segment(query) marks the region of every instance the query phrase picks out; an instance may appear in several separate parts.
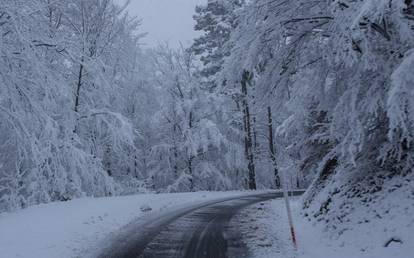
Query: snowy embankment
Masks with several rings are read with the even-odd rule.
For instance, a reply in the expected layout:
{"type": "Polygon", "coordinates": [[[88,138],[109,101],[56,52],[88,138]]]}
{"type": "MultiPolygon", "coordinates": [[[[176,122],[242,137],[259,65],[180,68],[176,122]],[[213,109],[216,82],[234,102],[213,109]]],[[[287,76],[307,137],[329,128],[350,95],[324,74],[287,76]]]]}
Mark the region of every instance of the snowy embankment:
{"type": "Polygon", "coordinates": [[[54,203],[36,206],[16,212],[0,214],[0,256],[9,258],[16,257],[39,258],[58,258],[88,257],[100,249],[103,241],[118,233],[126,225],[137,220],[144,221],[176,209],[200,205],[210,202],[223,200],[229,198],[234,198],[251,194],[247,192],[200,192],[198,193],[166,194],[145,194],[133,196],[105,198],[86,198],[60,203],[54,203]]]}
{"type": "MultiPolygon", "coordinates": [[[[342,226],[348,229],[339,234],[337,232],[326,230],[322,222],[308,221],[301,213],[301,199],[292,200],[292,206],[299,248],[297,252],[293,251],[284,202],[279,199],[271,202],[259,204],[245,211],[246,215],[252,218],[253,224],[242,226],[246,234],[246,242],[256,258],[392,258],[405,258],[412,257],[414,250],[414,208],[412,204],[405,203],[401,199],[399,204],[394,204],[395,210],[390,210],[387,217],[372,217],[363,210],[354,213],[354,221],[343,222],[342,226]]],[[[385,200],[384,206],[392,205],[393,200],[385,200]]]]}

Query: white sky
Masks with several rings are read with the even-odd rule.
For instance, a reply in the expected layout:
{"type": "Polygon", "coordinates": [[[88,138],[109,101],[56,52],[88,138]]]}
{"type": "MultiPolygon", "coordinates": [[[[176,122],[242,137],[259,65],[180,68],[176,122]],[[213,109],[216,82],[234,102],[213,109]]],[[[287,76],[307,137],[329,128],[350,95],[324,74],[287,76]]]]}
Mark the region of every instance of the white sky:
{"type": "MultiPolygon", "coordinates": [[[[189,46],[191,42],[198,34],[194,30],[194,24],[193,18],[195,6],[206,2],[208,0],[132,0],[128,10],[132,15],[136,15],[143,20],[141,31],[149,34],[143,39],[143,43],[150,47],[167,41],[173,47],[177,47],[181,41],[185,46],[189,46]]],[[[123,3],[126,0],[115,0],[115,2],[123,3]]]]}

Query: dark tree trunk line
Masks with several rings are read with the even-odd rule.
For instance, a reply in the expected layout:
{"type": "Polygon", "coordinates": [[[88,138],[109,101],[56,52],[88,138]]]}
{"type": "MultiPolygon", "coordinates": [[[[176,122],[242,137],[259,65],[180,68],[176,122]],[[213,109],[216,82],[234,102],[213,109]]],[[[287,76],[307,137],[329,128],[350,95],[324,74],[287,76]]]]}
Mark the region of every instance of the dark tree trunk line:
{"type": "Polygon", "coordinates": [[[276,153],[274,143],[273,127],[272,110],[270,106],[268,106],[268,120],[269,140],[269,148],[270,156],[272,163],[273,168],[274,170],[274,174],[275,186],[278,190],[281,186],[280,176],[279,174],[276,157],[276,153]]]}
{"type": "MultiPolygon", "coordinates": [[[[194,158],[194,156],[190,154],[189,153],[188,162],[187,160],[188,167],[188,171],[190,178],[189,180],[190,184],[190,190],[193,191],[194,189],[193,173],[192,162],[194,158]]],[[[189,126],[190,130],[192,129],[193,125],[193,113],[194,112],[190,111],[189,118],[189,126]]]]}
{"type": "Polygon", "coordinates": [[[79,113],[80,97],[80,93],[83,82],[82,80],[84,71],[84,58],[82,57],[81,61],[78,75],[78,79],[76,87],[75,100],[75,104],[74,111],[77,113],[79,113]]]}
{"type": "Polygon", "coordinates": [[[178,125],[174,124],[173,129],[174,133],[173,138],[173,146],[174,164],[173,168],[176,179],[179,177],[178,167],[177,162],[178,164],[178,150],[177,146],[176,137],[177,126],[178,125]]]}
{"type": "Polygon", "coordinates": [[[250,83],[252,79],[252,75],[249,71],[244,71],[241,83],[243,99],[242,101],[243,109],[243,116],[245,136],[245,152],[248,163],[248,186],[250,190],[257,190],[256,182],[256,178],[254,156],[254,151],[252,131],[251,118],[250,109],[248,101],[248,90],[247,88],[250,83]]]}
{"type": "MultiPolygon", "coordinates": [[[[79,70],[78,76],[78,80],[76,86],[75,98],[75,102],[74,109],[75,113],[79,114],[80,97],[80,93],[83,82],[82,81],[84,71],[83,58],[82,58],[79,70]]],[[[76,134],[78,125],[76,120],[73,132],[76,134]]]]}

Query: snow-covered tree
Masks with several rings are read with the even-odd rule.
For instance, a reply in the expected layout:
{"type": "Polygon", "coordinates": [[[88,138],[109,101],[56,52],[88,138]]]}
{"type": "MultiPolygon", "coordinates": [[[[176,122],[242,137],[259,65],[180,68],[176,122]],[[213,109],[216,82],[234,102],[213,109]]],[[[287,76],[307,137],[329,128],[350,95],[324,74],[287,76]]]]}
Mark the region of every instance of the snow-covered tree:
{"type": "Polygon", "coordinates": [[[193,44],[189,50],[202,61],[203,67],[200,72],[200,74],[205,80],[205,82],[210,84],[214,82],[214,77],[222,68],[224,57],[229,54],[225,46],[226,42],[229,40],[231,32],[236,26],[236,11],[244,4],[244,0],[209,0],[205,6],[196,6],[196,14],[193,19],[196,21],[195,30],[199,31],[203,34],[194,40],[193,44]]]}
{"type": "Polygon", "coordinates": [[[137,49],[136,22],[125,14],[110,1],[7,1],[3,3],[0,15],[1,43],[1,90],[0,106],[1,120],[0,203],[0,210],[8,210],[42,202],[66,200],[86,195],[93,196],[111,195],[121,192],[112,178],[117,173],[122,174],[124,170],[122,166],[114,167],[115,174],[108,173],[108,162],[113,166],[114,158],[119,165],[127,158],[122,151],[133,147],[134,131],[129,122],[122,114],[118,104],[123,102],[117,97],[121,89],[131,83],[125,71],[131,72],[130,67],[138,61],[126,48],[137,49]],[[119,155],[105,156],[109,148],[119,155]]]}
{"type": "MultiPolygon", "coordinates": [[[[230,49],[230,55],[226,58],[218,80],[226,82],[225,92],[237,95],[237,86],[246,70],[254,74],[250,96],[252,114],[257,122],[254,128],[257,132],[259,153],[267,141],[265,131],[266,111],[270,106],[272,121],[277,128],[275,134],[277,166],[281,171],[287,171],[299,186],[313,182],[305,202],[305,207],[311,207],[315,217],[330,215],[331,226],[335,224],[333,217],[347,198],[362,198],[368,193],[385,191],[385,179],[402,178],[407,182],[399,187],[408,187],[412,173],[412,105],[409,99],[412,94],[410,85],[412,77],[408,70],[411,65],[413,28],[412,19],[413,7],[411,1],[384,1],[380,0],[352,1],[269,1],[250,1],[237,18],[237,27],[231,34],[227,45],[230,49]]],[[[262,159],[255,163],[261,166],[269,161],[262,159]]],[[[341,216],[346,216],[346,210],[341,210],[341,216]]]]}
{"type": "Polygon", "coordinates": [[[159,157],[158,164],[153,179],[157,188],[166,188],[170,191],[183,191],[206,190],[229,189],[234,187],[230,173],[232,173],[224,159],[219,153],[231,153],[227,148],[231,146],[223,135],[217,119],[214,103],[218,103],[215,96],[203,90],[198,77],[198,72],[194,64],[194,57],[186,50],[173,50],[166,46],[161,46],[151,53],[154,60],[154,79],[157,84],[161,93],[158,98],[161,108],[155,118],[158,127],[159,143],[152,147],[154,155],[159,157]]]}

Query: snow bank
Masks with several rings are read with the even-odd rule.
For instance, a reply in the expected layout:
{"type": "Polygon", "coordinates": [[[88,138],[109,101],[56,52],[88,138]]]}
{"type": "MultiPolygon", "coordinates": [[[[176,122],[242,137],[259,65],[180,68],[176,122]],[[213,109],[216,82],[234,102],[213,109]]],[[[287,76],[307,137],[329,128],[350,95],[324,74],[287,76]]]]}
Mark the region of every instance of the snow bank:
{"type": "Polygon", "coordinates": [[[178,207],[183,207],[221,199],[235,197],[248,194],[239,192],[200,192],[198,193],[164,194],[149,194],[123,197],[101,198],[85,198],[62,203],[54,203],[36,206],[16,212],[0,214],[0,256],[9,258],[16,257],[41,258],[61,258],[84,257],[99,249],[100,243],[109,236],[116,233],[123,227],[129,223],[143,217],[148,219],[178,207]]]}
{"type": "Polygon", "coordinates": [[[299,250],[295,253],[292,247],[286,212],[283,200],[277,200],[254,207],[249,210],[250,217],[255,218],[254,225],[244,229],[248,233],[251,228],[255,229],[254,237],[250,236],[246,242],[257,258],[348,258],[410,258],[414,252],[414,223],[413,219],[414,209],[412,204],[404,203],[403,199],[387,200],[382,204],[386,206],[399,201],[399,203],[394,205],[395,211],[389,210],[389,216],[373,218],[363,212],[355,212],[352,220],[343,223],[348,229],[340,234],[326,230],[322,223],[309,221],[301,215],[301,201],[297,198],[292,205],[298,240],[299,250]],[[361,221],[361,218],[369,218],[369,222],[361,221]]]}

